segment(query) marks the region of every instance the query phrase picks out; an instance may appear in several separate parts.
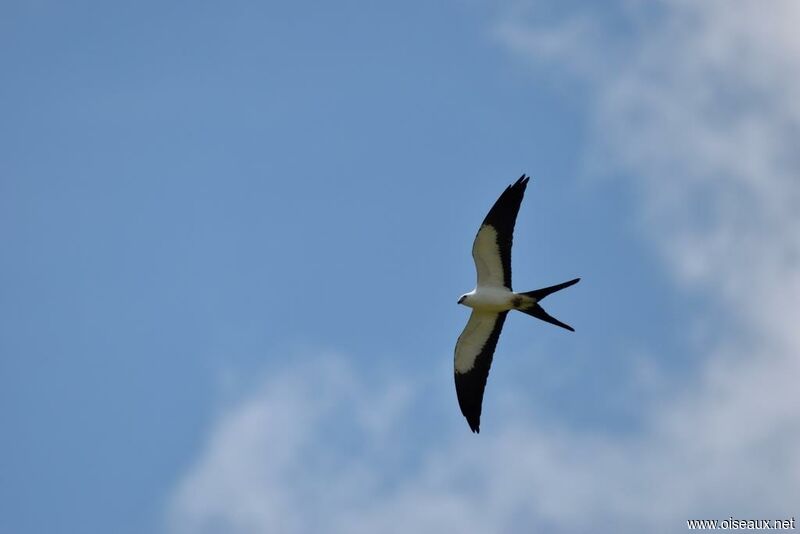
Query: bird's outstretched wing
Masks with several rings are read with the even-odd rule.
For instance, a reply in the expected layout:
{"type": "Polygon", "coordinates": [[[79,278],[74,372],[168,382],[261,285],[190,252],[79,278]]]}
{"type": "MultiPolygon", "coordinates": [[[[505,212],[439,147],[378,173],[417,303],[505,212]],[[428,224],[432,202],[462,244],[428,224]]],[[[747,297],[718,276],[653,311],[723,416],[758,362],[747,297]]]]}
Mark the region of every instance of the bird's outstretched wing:
{"type": "Polygon", "coordinates": [[[507,187],[495,203],[485,218],[474,240],[472,252],[477,272],[477,286],[505,287],[511,290],[511,252],[514,227],[523,196],[529,179],[526,175],[522,175],[515,183],[507,187]]]}
{"type": "Polygon", "coordinates": [[[508,312],[492,313],[473,311],[466,326],[458,339],[455,350],[455,382],[459,406],[473,432],[479,432],[480,418],[484,391],[498,339],[508,312]]]}

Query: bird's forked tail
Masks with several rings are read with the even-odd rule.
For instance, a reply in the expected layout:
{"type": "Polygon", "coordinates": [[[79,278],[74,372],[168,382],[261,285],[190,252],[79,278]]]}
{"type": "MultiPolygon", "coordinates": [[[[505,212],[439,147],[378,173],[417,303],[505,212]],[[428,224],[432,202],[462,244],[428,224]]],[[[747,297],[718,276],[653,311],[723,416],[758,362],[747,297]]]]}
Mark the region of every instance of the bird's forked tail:
{"type": "Polygon", "coordinates": [[[515,306],[517,310],[544,321],[574,332],[574,328],[549,315],[538,303],[546,297],[551,294],[571,286],[580,281],[580,277],[572,280],[559,284],[527,292],[517,294],[526,298],[520,299],[519,305],[515,306]]]}

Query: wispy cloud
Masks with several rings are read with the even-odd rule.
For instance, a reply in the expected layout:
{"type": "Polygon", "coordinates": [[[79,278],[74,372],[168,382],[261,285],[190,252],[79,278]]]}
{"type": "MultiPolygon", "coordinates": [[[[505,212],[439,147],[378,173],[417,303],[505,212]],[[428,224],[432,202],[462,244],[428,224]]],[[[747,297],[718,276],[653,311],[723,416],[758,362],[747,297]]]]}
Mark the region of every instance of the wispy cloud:
{"type": "Polygon", "coordinates": [[[800,40],[792,24],[800,19],[800,4],[790,0],[765,3],[754,1],[662,2],[654,10],[637,1],[620,4],[631,29],[626,46],[603,46],[614,40],[588,16],[549,21],[545,30],[518,16],[498,24],[498,34],[515,53],[590,88],[595,155],[610,169],[623,172],[642,194],[642,216],[678,285],[707,294],[729,313],[729,325],[720,332],[699,371],[649,408],[643,427],[633,434],[591,433],[545,421],[508,417],[499,430],[470,441],[444,427],[442,439],[420,440],[411,454],[400,430],[419,407],[408,399],[421,393],[414,376],[374,379],[358,373],[342,359],[319,358],[266,380],[256,392],[220,415],[195,465],[175,487],[169,521],[171,532],[505,532],[544,529],[549,532],[674,532],[690,517],[779,517],[791,515],[800,499],[800,426],[796,380],[800,373],[800,258],[800,182],[796,140],[800,125],[800,40]]]}
{"type": "MultiPolygon", "coordinates": [[[[800,494],[796,481],[800,464],[800,427],[794,414],[800,395],[790,383],[800,370],[800,306],[800,249],[799,230],[800,166],[795,140],[800,126],[800,108],[795,97],[800,86],[800,38],[791,26],[800,16],[800,4],[791,1],[773,2],[768,10],[761,2],[623,2],[621,11],[633,28],[626,47],[603,45],[617,40],[586,29],[585,17],[561,21],[543,31],[516,19],[499,24],[498,34],[513,50],[525,57],[560,65],[577,81],[588,85],[592,99],[595,152],[610,169],[621,172],[640,190],[651,235],[681,284],[712,296],[728,313],[734,327],[722,330],[701,375],[692,381],[689,389],[651,415],[655,429],[644,437],[649,448],[667,447],[656,463],[664,467],[646,480],[652,488],[672,479],[677,499],[671,498],[676,515],[695,509],[731,514],[744,510],[787,510],[800,494]]],[[[647,490],[652,503],[671,496],[647,490]]],[[[648,455],[633,465],[641,467],[648,455]]]]}

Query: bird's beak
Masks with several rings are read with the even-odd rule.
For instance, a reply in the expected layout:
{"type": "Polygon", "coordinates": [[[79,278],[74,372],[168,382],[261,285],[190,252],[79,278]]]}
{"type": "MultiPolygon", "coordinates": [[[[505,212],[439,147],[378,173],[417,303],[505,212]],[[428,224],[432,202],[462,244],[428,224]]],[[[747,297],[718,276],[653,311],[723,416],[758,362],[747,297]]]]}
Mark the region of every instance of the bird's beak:
{"type": "Polygon", "coordinates": [[[463,295],[462,298],[461,296],[457,302],[457,304],[462,304],[465,299],[465,298],[463,295]]]}

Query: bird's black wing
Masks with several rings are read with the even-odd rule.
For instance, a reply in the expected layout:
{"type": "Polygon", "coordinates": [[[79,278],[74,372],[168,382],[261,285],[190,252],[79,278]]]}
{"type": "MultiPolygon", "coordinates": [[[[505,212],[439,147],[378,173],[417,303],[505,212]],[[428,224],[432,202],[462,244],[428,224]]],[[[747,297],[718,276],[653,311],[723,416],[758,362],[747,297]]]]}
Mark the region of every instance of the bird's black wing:
{"type": "Polygon", "coordinates": [[[505,287],[511,290],[511,252],[514,228],[517,216],[529,178],[523,174],[515,183],[507,187],[494,204],[486,216],[477,234],[473,244],[472,254],[477,270],[477,286],[484,286],[505,287]]]}
{"type": "Polygon", "coordinates": [[[506,316],[508,312],[492,313],[473,311],[467,324],[458,339],[455,350],[455,382],[459,406],[473,432],[479,432],[482,403],[485,388],[494,353],[506,316]]]}

